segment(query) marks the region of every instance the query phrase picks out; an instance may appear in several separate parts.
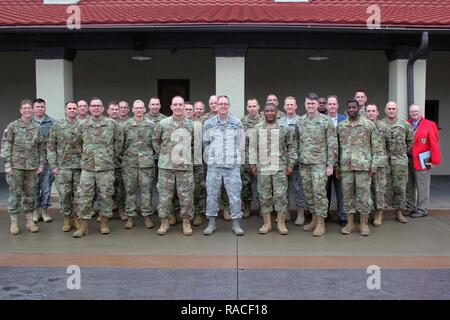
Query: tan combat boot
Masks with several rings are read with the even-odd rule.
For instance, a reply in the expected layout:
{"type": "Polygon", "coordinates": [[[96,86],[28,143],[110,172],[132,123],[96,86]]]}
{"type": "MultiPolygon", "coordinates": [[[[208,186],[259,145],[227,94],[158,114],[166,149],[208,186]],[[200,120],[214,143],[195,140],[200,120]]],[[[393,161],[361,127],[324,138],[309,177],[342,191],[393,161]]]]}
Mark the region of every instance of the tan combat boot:
{"type": "Polygon", "coordinates": [[[26,227],[27,231],[34,233],[39,231],[39,229],[35,224],[33,220],[33,215],[32,213],[28,213],[27,215],[26,213],[26,221],[27,219],[26,227]]]}
{"type": "Polygon", "coordinates": [[[49,213],[48,212],[48,208],[42,208],[41,211],[42,209],[41,213],[42,211],[42,217],[44,222],[51,222],[52,220],[52,219],[49,213]]]}
{"type": "Polygon", "coordinates": [[[100,228],[101,234],[109,234],[110,232],[110,230],[108,224],[108,217],[107,217],[100,215],[100,228]]]}
{"type": "Polygon", "coordinates": [[[346,226],[341,229],[341,234],[345,234],[346,235],[351,234],[354,228],[354,214],[348,213],[346,215],[347,219],[347,223],[346,226]]]}
{"type": "Polygon", "coordinates": [[[17,235],[19,232],[18,219],[18,215],[10,215],[11,224],[10,229],[10,234],[13,235],[17,235]]]}
{"type": "Polygon", "coordinates": [[[298,208],[297,211],[297,217],[294,223],[294,224],[299,226],[304,225],[305,219],[304,212],[304,208],[298,208]]]}
{"type": "Polygon", "coordinates": [[[73,223],[72,218],[68,216],[64,216],[64,220],[63,224],[62,229],[63,232],[67,232],[70,231],[73,223]]]}
{"type": "Polygon", "coordinates": [[[375,213],[374,218],[373,225],[377,227],[380,227],[382,223],[383,215],[383,210],[377,210],[375,213]]]}
{"type": "Polygon", "coordinates": [[[177,221],[176,222],[176,218],[174,214],[170,214],[168,217],[168,222],[170,226],[172,226],[176,225],[177,221]]]}
{"type": "Polygon", "coordinates": [[[267,214],[262,214],[263,220],[264,221],[263,226],[257,231],[261,234],[266,234],[271,231],[272,227],[271,218],[271,214],[269,213],[267,214]]]}
{"type": "Polygon", "coordinates": [[[77,230],[73,233],[73,237],[76,238],[80,238],[87,234],[88,232],[88,220],[84,219],[78,219],[78,221],[76,224],[78,225],[77,230]]]}
{"type": "Polygon", "coordinates": [[[190,223],[190,219],[187,217],[183,217],[183,233],[185,236],[189,236],[192,235],[193,232],[190,223]]]}
{"type": "Polygon", "coordinates": [[[224,220],[228,221],[231,220],[231,216],[230,213],[229,208],[228,206],[224,206],[223,211],[223,216],[224,220]]]}
{"type": "Polygon", "coordinates": [[[317,216],[316,214],[312,214],[312,219],[310,223],[306,225],[303,226],[303,230],[306,231],[313,231],[315,229],[317,222],[317,216]]]}
{"type": "Polygon", "coordinates": [[[201,214],[195,214],[194,218],[193,223],[194,226],[198,226],[202,224],[203,222],[203,218],[201,214]]]}
{"type": "Polygon", "coordinates": [[[360,214],[360,234],[363,236],[369,236],[370,234],[370,230],[368,224],[369,215],[367,214],[360,214]]]}
{"type": "Polygon", "coordinates": [[[150,229],[154,227],[154,224],[150,217],[151,216],[145,216],[144,219],[144,224],[145,228],[150,229]]]}
{"type": "Polygon", "coordinates": [[[33,219],[34,223],[40,222],[39,221],[41,217],[41,208],[36,208],[33,213],[32,216],[33,214],[33,219]]]}
{"type": "Polygon", "coordinates": [[[167,234],[167,233],[169,229],[169,222],[167,218],[166,218],[161,221],[161,223],[160,227],[157,231],[158,236],[159,235],[163,235],[167,234]]]}
{"type": "Polygon", "coordinates": [[[407,223],[407,219],[403,216],[403,212],[402,209],[398,209],[395,211],[396,219],[401,223],[407,223]]]}
{"type": "Polygon", "coordinates": [[[76,229],[74,230],[78,230],[80,227],[80,220],[77,215],[76,215],[72,217],[72,221],[73,223],[72,226],[76,229]]]}
{"type": "Polygon", "coordinates": [[[248,218],[250,216],[251,212],[251,201],[244,201],[244,207],[243,218],[248,218]]]}
{"type": "Polygon", "coordinates": [[[325,218],[321,216],[317,216],[317,221],[316,226],[313,232],[313,236],[318,237],[319,237],[323,236],[326,232],[325,222],[325,218]]]}
{"type": "Polygon", "coordinates": [[[126,222],[124,227],[126,228],[124,229],[132,229],[134,227],[133,220],[133,216],[132,218],[131,216],[127,218],[127,222],[126,222]]]}
{"type": "Polygon", "coordinates": [[[286,227],[285,223],[286,215],[288,214],[277,213],[277,228],[280,235],[288,235],[288,230],[286,227]]]}

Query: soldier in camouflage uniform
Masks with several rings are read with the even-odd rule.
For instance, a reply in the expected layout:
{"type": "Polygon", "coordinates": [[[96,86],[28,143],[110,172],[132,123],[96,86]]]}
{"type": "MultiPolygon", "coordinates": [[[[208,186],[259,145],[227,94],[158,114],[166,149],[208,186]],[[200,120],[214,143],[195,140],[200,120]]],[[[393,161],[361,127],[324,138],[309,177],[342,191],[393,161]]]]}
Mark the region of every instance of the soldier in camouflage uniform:
{"type": "Polygon", "coordinates": [[[378,119],[379,113],[376,104],[370,104],[366,106],[366,117],[373,122],[377,128],[378,138],[380,146],[380,150],[377,173],[372,177],[371,188],[371,195],[375,211],[373,225],[377,227],[381,226],[383,218],[383,211],[385,207],[386,173],[387,162],[388,138],[387,128],[386,124],[378,119]]]}
{"type": "Polygon", "coordinates": [[[108,234],[110,231],[108,225],[108,219],[112,217],[112,196],[114,192],[114,171],[116,164],[116,159],[121,157],[123,142],[123,137],[118,124],[113,120],[102,115],[104,108],[102,100],[98,98],[91,98],[89,109],[91,114],[90,118],[80,123],[76,131],[76,138],[83,148],[81,164],[82,170],[78,189],[79,197],[79,210],[78,215],[80,220],[79,226],[72,236],[78,238],[87,234],[88,222],[91,218],[91,210],[94,193],[97,189],[98,205],[100,213],[100,230],[102,234],[108,234]]]}
{"type": "Polygon", "coordinates": [[[79,121],[85,120],[89,118],[89,108],[87,102],[84,100],[79,100],[77,103],[78,108],[77,117],[79,121]]]}
{"type": "Polygon", "coordinates": [[[347,101],[347,110],[348,118],[337,125],[337,134],[339,145],[339,168],[337,173],[337,177],[341,177],[344,200],[344,211],[347,217],[347,225],[341,229],[341,234],[350,234],[354,228],[354,215],[357,211],[360,215],[360,231],[361,235],[366,236],[370,235],[370,230],[368,226],[368,220],[372,204],[370,193],[371,178],[376,174],[378,166],[378,159],[380,152],[380,147],[376,128],[374,124],[366,118],[359,115],[359,110],[358,103],[355,99],[347,101]]]}
{"type": "Polygon", "coordinates": [[[337,160],[337,152],[338,148],[335,128],[332,121],[326,116],[318,112],[318,96],[314,93],[310,93],[305,99],[305,106],[307,114],[301,116],[297,124],[298,130],[296,134],[296,138],[299,144],[299,168],[302,180],[308,208],[312,215],[312,221],[308,224],[303,226],[303,230],[308,231],[313,231],[313,236],[321,236],[326,232],[324,219],[327,217],[328,205],[328,200],[326,196],[326,185],[328,177],[333,174],[333,167],[337,160]]]}
{"type": "Polygon", "coordinates": [[[256,147],[249,150],[249,158],[252,174],[257,177],[257,183],[258,195],[261,206],[261,213],[264,222],[263,226],[259,229],[259,233],[264,234],[268,233],[272,229],[271,214],[274,208],[277,213],[277,229],[281,235],[288,235],[288,230],[285,224],[285,217],[288,211],[288,176],[293,174],[294,167],[298,160],[297,146],[292,132],[288,126],[281,125],[277,119],[277,108],[273,103],[267,103],[264,108],[265,120],[255,125],[254,130],[256,137],[256,147]],[[253,161],[252,157],[257,158],[258,162],[253,161]]]}
{"type": "Polygon", "coordinates": [[[205,111],[205,104],[201,101],[196,101],[194,104],[194,120],[200,120],[203,115],[204,115],[205,111]]]}
{"type": "Polygon", "coordinates": [[[387,178],[387,185],[386,189],[387,203],[391,205],[395,210],[395,215],[397,220],[402,223],[407,223],[407,219],[403,216],[403,210],[406,210],[406,190],[408,175],[408,161],[407,152],[412,148],[414,136],[411,126],[404,120],[397,117],[398,109],[396,102],[391,101],[386,104],[385,112],[386,116],[382,121],[387,127],[388,155],[387,178]]]}
{"type": "MultiPolygon", "coordinates": [[[[125,212],[125,190],[123,178],[122,167],[121,160],[117,157],[115,158],[114,181],[113,208],[113,211],[118,210],[120,219],[123,221],[127,220],[129,218],[125,212]]],[[[113,119],[120,126],[118,126],[121,130],[123,122],[120,117],[120,113],[119,104],[115,101],[110,101],[108,104],[107,113],[111,119],[113,119]]]]}
{"type": "Polygon", "coordinates": [[[33,219],[34,201],[34,194],[37,187],[38,179],[38,174],[42,172],[44,167],[45,149],[44,151],[45,143],[39,125],[32,121],[33,112],[30,100],[23,100],[20,104],[20,108],[21,118],[10,123],[4,131],[3,136],[1,150],[1,157],[4,161],[5,165],[6,180],[9,186],[9,203],[8,210],[11,220],[10,233],[13,235],[19,234],[18,215],[22,209],[26,215],[26,229],[31,232],[39,232],[38,228],[34,223],[33,219]]]}
{"type": "MultiPolygon", "coordinates": [[[[278,109],[279,103],[278,97],[275,94],[271,93],[272,94],[268,94],[266,98],[266,104],[269,103],[270,103],[274,104],[277,108],[277,115],[278,119],[279,119],[285,116],[286,114],[282,111],[278,109]]],[[[260,115],[261,119],[265,118],[264,117],[264,112],[262,111],[261,110],[260,115]]]]}
{"type": "Polygon", "coordinates": [[[129,105],[125,100],[124,102],[123,100],[118,103],[119,109],[119,119],[117,119],[117,122],[121,125],[122,125],[130,118],[129,115],[129,105]]]}
{"type": "Polygon", "coordinates": [[[205,122],[203,129],[203,146],[207,157],[206,162],[208,166],[207,179],[206,177],[207,199],[206,215],[209,221],[207,228],[203,230],[203,235],[211,235],[216,229],[216,218],[218,214],[219,207],[218,200],[224,184],[229,200],[229,204],[232,221],[232,229],[235,234],[239,236],[243,235],[244,231],[239,224],[242,217],[241,198],[242,183],[240,173],[240,167],[245,159],[245,131],[243,126],[239,119],[229,114],[230,102],[228,96],[218,96],[218,115],[205,122]]]}
{"type": "MultiPolygon", "coordinates": [[[[241,120],[242,123],[246,132],[246,145],[248,145],[250,136],[256,137],[253,128],[262,120],[259,113],[260,106],[256,98],[252,98],[247,100],[247,108],[248,114],[244,116],[241,120]]],[[[241,166],[242,192],[242,199],[244,203],[244,207],[243,218],[249,217],[251,212],[252,190],[252,181],[254,180],[250,171],[251,168],[247,160],[246,163],[241,166]]]]}
{"type": "MultiPolygon", "coordinates": [[[[297,208],[297,217],[294,223],[296,225],[303,225],[305,220],[304,212],[306,207],[306,200],[300,173],[299,168],[298,160],[294,167],[294,171],[293,175],[288,176],[289,185],[288,190],[294,190],[294,192],[288,191],[288,201],[289,199],[289,194],[294,193],[295,205],[297,208]]],[[[295,133],[298,129],[297,126],[298,120],[301,118],[296,113],[297,106],[295,97],[289,96],[285,98],[284,107],[287,114],[279,119],[280,124],[288,126],[295,137],[295,133]]],[[[290,214],[288,213],[285,219],[286,222],[290,221],[290,214]]]]}
{"type": "Polygon", "coordinates": [[[193,218],[194,185],[193,170],[192,148],[193,142],[193,121],[184,118],[184,99],[179,96],[175,96],[172,100],[171,108],[173,115],[161,121],[156,127],[152,136],[154,150],[158,154],[159,158],[158,164],[159,168],[159,173],[157,186],[160,198],[158,209],[159,217],[161,221],[161,225],[157,232],[158,235],[164,235],[168,232],[169,226],[168,216],[172,213],[173,209],[172,203],[175,192],[178,196],[181,208],[181,215],[183,222],[183,234],[187,236],[192,235],[192,230],[190,222],[193,218]]]}
{"type": "Polygon", "coordinates": [[[78,207],[79,197],[77,189],[80,181],[81,169],[80,170],[82,148],[81,144],[75,139],[76,135],[76,131],[79,124],[77,117],[77,104],[72,101],[66,103],[65,109],[66,119],[59,121],[51,128],[47,144],[47,156],[50,168],[54,176],[60,200],[60,211],[64,218],[62,230],[66,232],[70,231],[76,222],[78,207]]]}
{"type": "Polygon", "coordinates": [[[124,141],[124,146],[122,164],[123,178],[126,191],[126,213],[128,217],[125,227],[127,230],[133,228],[133,218],[136,217],[136,194],[140,191],[142,199],[141,211],[144,218],[144,227],[151,228],[155,227],[150,217],[154,212],[152,206],[152,189],[154,178],[154,152],[152,142],[152,138],[155,125],[151,120],[144,116],[145,112],[145,106],[144,102],[140,100],[136,100],[133,104],[132,110],[134,117],[125,122],[122,126],[124,141]]]}
{"type": "MultiPolygon", "coordinates": [[[[203,125],[208,121],[208,120],[217,115],[218,111],[217,96],[212,94],[209,98],[208,102],[210,110],[209,112],[203,115],[200,119],[201,120],[203,125]]],[[[228,221],[232,219],[231,218],[229,206],[229,200],[226,192],[224,187],[222,186],[220,197],[219,202],[220,200],[220,204],[223,208],[223,216],[224,220],[228,221]]],[[[204,168],[205,170],[205,178],[206,180],[206,175],[207,167],[206,164],[204,168]]],[[[205,179],[205,183],[206,185],[206,181],[205,179]]]]}

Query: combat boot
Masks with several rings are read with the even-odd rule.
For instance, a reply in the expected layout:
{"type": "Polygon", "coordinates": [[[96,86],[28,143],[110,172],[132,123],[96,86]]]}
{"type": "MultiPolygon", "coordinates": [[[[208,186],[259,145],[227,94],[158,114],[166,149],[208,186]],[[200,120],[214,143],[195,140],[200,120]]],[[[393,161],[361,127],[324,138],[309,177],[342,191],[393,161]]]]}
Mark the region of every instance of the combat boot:
{"type": "Polygon", "coordinates": [[[285,221],[286,214],[278,213],[277,216],[277,228],[280,235],[288,235],[288,229],[286,228],[285,221]]]}
{"type": "Polygon", "coordinates": [[[230,211],[228,206],[224,206],[223,211],[223,216],[224,220],[228,221],[232,219],[231,218],[230,211]]]}
{"type": "Polygon", "coordinates": [[[244,207],[243,218],[248,218],[250,216],[251,212],[251,201],[244,201],[244,207]]]}
{"type": "Polygon", "coordinates": [[[108,224],[108,217],[107,217],[100,215],[100,228],[101,234],[109,234],[110,232],[110,230],[108,224]]]}
{"type": "Polygon", "coordinates": [[[198,226],[202,224],[203,223],[203,219],[202,215],[198,213],[199,214],[195,214],[194,218],[193,223],[194,226],[198,226]]]}
{"type": "Polygon", "coordinates": [[[193,232],[190,223],[190,219],[187,217],[183,217],[183,233],[185,236],[189,236],[192,235],[193,232]]]}
{"type": "Polygon", "coordinates": [[[299,226],[303,225],[305,221],[304,208],[298,208],[297,211],[297,217],[294,223],[294,224],[299,226]]]}
{"type": "Polygon", "coordinates": [[[35,209],[32,215],[33,215],[33,219],[34,223],[40,222],[39,221],[41,217],[41,208],[35,208],[35,209]]]}
{"type": "Polygon", "coordinates": [[[382,210],[377,210],[375,213],[373,223],[374,226],[379,227],[381,226],[383,217],[383,210],[381,209],[382,210]]]}
{"type": "Polygon", "coordinates": [[[370,234],[370,230],[368,225],[368,221],[369,215],[367,214],[360,214],[360,234],[363,236],[369,236],[370,234]]]}
{"type": "Polygon", "coordinates": [[[176,222],[176,218],[174,214],[170,214],[168,217],[168,222],[170,226],[172,226],[176,225],[177,221],[176,222]]]}
{"type": "Polygon", "coordinates": [[[76,238],[80,238],[87,234],[88,232],[88,220],[84,219],[78,219],[78,221],[77,226],[78,224],[77,230],[73,233],[73,237],[76,238]]]}
{"type": "Polygon", "coordinates": [[[32,213],[28,213],[27,215],[26,213],[26,221],[27,219],[26,227],[27,231],[34,233],[39,231],[39,229],[35,224],[33,219],[33,215],[32,213]]]}
{"type": "Polygon", "coordinates": [[[125,211],[122,207],[119,207],[118,212],[119,212],[119,216],[122,221],[127,221],[129,218],[125,211]]]}
{"type": "Polygon", "coordinates": [[[264,221],[263,226],[257,231],[261,234],[266,234],[271,231],[272,228],[271,215],[272,214],[268,213],[266,214],[262,214],[263,220],[264,221]]]}
{"type": "Polygon", "coordinates": [[[208,217],[208,224],[207,228],[203,230],[203,234],[206,235],[211,235],[216,229],[217,228],[216,223],[216,217],[208,217]]]}
{"type": "Polygon", "coordinates": [[[11,224],[10,229],[10,234],[13,235],[17,235],[19,232],[18,219],[18,215],[10,215],[11,224]]]}
{"type": "Polygon", "coordinates": [[[124,228],[127,229],[132,229],[134,227],[133,220],[133,216],[132,218],[131,216],[127,218],[127,222],[125,224],[124,228]]]}
{"type": "Polygon", "coordinates": [[[159,235],[163,235],[167,234],[167,233],[169,229],[169,220],[166,218],[164,218],[161,222],[160,228],[157,230],[157,234],[159,235]]]}
{"type": "Polygon", "coordinates": [[[317,216],[316,214],[312,214],[312,219],[310,223],[306,225],[303,226],[303,230],[306,231],[313,231],[315,229],[317,222],[317,216]]]}
{"type": "Polygon", "coordinates": [[[400,223],[407,223],[407,219],[403,216],[403,211],[401,209],[397,209],[395,212],[396,218],[400,223]]]}
{"type": "Polygon", "coordinates": [[[62,229],[63,232],[67,232],[70,231],[73,223],[72,218],[68,216],[64,216],[64,220],[63,224],[62,229]]]}
{"type": "Polygon", "coordinates": [[[144,224],[145,228],[150,229],[154,227],[154,224],[150,217],[151,216],[145,216],[144,219],[144,224]]]}
{"type": "Polygon", "coordinates": [[[235,234],[235,235],[240,236],[244,235],[244,231],[241,227],[240,224],[240,219],[233,219],[232,222],[232,229],[235,234]]]}
{"type": "Polygon", "coordinates": [[[317,221],[316,226],[313,232],[313,236],[317,237],[321,237],[322,236],[326,233],[325,222],[325,218],[321,216],[317,216],[317,221]]]}
{"type": "Polygon", "coordinates": [[[72,226],[76,229],[74,230],[78,230],[80,227],[80,218],[79,220],[78,216],[74,216],[72,219],[73,224],[72,226]]]}
{"type": "Polygon", "coordinates": [[[41,209],[43,221],[46,222],[51,222],[52,220],[52,219],[49,213],[48,212],[48,208],[43,208],[41,209]]]}
{"type": "Polygon", "coordinates": [[[351,234],[354,228],[354,214],[350,213],[347,213],[346,215],[347,219],[347,223],[346,226],[341,229],[341,234],[347,234],[345,235],[351,234]]]}

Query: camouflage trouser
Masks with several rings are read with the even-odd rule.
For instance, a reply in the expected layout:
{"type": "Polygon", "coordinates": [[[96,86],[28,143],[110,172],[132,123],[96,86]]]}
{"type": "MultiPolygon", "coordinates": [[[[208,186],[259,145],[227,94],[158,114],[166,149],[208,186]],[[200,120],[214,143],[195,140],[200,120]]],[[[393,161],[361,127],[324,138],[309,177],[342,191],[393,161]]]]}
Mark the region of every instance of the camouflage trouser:
{"type": "Polygon", "coordinates": [[[44,164],[44,169],[38,176],[38,182],[36,186],[34,198],[34,204],[36,208],[46,208],[50,207],[51,188],[54,178],[48,163],[44,164]]]}
{"type": "Polygon", "coordinates": [[[168,217],[172,212],[174,194],[176,193],[178,196],[181,208],[181,216],[183,217],[187,216],[191,219],[193,218],[194,182],[193,171],[189,170],[171,170],[159,168],[159,173],[157,187],[160,199],[158,209],[159,218],[162,220],[168,217]]]}
{"type": "Polygon", "coordinates": [[[218,201],[223,185],[226,190],[227,195],[228,195],[230,211],[232,219],[239,219],[242,217],[241,202],[241,197],[242,183],[240,173],[240,167],[228,168],[213,167],[209,166],[206,179],[207,199],[206,216],[218,216],[219,205],[218,201]]]}
{"type": "MultiPolygon", "coordinates": [[[[220,192],[219,205],[223,207],[229,207],[229,200],[228,195],[226,191],[224,186],[222,185],[220,192]]],[[[204,166],[205,170],[205,185],[206,187],[206,183],[207,169],[208,169],[206,165],[204,166]]],[[[222,181],[223,183],[223,180],[222,181]]],[[[241,188],[242,190],[242,187],[241,188]]]]}
{"type": "Polygon", "coordinates": [[[406,189],[408,177],[408,166],[398,165],[391,165],[386,168],[386,181],[387,179],[385,197],[386,201],[392,208],[406,210],[406,189]]]}
{"type": "Polygon", "coordinates": [[[112,217],[112,206],[113,204],[112,197],[114,190],[114,170],[96,171],[88,171],[82,170],[78,189],[79,197],[79,209],[78,216],[82,219],[90,219],[93,200],[95,191],[97,191],[97,199],[100,215],[110,218],[112,217]]]}
{"type": "Polygon", "coordinates": [[[126,191],[126,203],[125,210],[128,216],[132,217],[136,216],[136,194],[140,191],[141,196],[142,200],[141,208],[142,216],[147,216],[154,213],[152,206],[152,189],[154,178],[154,167],[145,168],[127,167],[123,167],[123,179],[126,191]]]}
{"type": "Polygon", "coordinates": [[[205,214],[206,208],[206,186],[205,188],[206,181],[206,177],[204,167],[203,165],[195,165],[193,169],[195,186],[194,191],[194,214],[205,214]]]}
{"type": "Polygon", "coordinates": [[[241,165],[241,169],[242,189],[242,193],[241,197],[243,201],[252,201],[252,184],[253,178],[249,172],[248,171],[248,170],[250,166],[246,165],[241,165]]]}
{"type": "Polygon", "coordinates": [[[38,183],[38,179],[37,170],[28,170],[12,169],[12,175],[6,175],[6,180],[9,186],[9,200],[8,211],[10,215],[18,215],[22,209],[25,214],[32,213],[35,207],[34,202],[34,196],[36,188],[38,183]]]}
{"type": "Polygon", "coordinates": [[[65,216],[72,216],[77,215],[79,199],[78,188],[80,180],[81,173],[81,169],[61,169],[58,175],[55,176],[56,187],[59,195],[60,201],[60,212],[65,216]]]}
{"type": "Polygon", "coordinates": [[[353,214],[357,212],[363,215],[366,214],[370,214],[372,206],[372,202],[370,193],[371,179],[367,171],[341,171],[341,182],[343,191],[344,203],[344,212],[347,214],[353,214]]]}
{"type": "Polygon", "coordinates": [[[383,210],[385,207],[385,201],[386,179],[386,168],[382,167],[379,167],[375,176],[372,177],[371,186],[371,195],[373,203],[375,210],[383,210]]]}
{"type": "Polygon", "coordinates": [[[258,171],[257,180],[257,185],[258,195],[261,207],[261,214],[271,214],[274,208],[277,213],[284,214],[288,212],[288,201],[287,197],[288,185],[288,178],[284,170],[281,170],[272,175],[268,175],[258,171]]]}
{"type": "Polygon", "coordinates": [[[125,206],[125,188],[123,178],[122,168],[115,168],[114,171],[114,178],[115,176],[114,183],[114,188],[113,201],[117,203],[118,208],[124,208],[125,206]]]}
{"type": "Polygon", "coordinates": [[[326,196],[326,185],[328,177],[326,175],[326,164],[300,164],[299,168],[303,184],[303,187],[307,202],[309,211],[313,214],[326,218],[328,209],[328,200],[326,196]]]}
{"type": "MultiPolygon", "coordinates": [[[[289,190],[288,194],[289,194],[293,191],[290,190],[294,190],[293,195],[294,193],[295,205],[298,208],[306,208],[306,203],[305,194],[303,189],[303,185],[299,169],[297,164],[295,167],[294,165],[294,173],[290,176],[288,176],[288,190],[289,190]]],[[[289,197],[288,195],[288,199],[289,201],[289,197]]]]}

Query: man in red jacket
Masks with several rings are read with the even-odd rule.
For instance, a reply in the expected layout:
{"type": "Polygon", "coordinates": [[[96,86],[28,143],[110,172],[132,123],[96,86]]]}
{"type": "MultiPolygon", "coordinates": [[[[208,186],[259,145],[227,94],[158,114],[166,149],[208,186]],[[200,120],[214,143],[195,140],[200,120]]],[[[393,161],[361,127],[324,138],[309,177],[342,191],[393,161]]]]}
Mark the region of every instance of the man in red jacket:
{"type": "Polygon", "coordinates": [[[427,211],[429,202],[430,178],[430,173],[431,169],[439,165],[441,161],[441,154],[439,144],[439,139],[438,128],[434,122],[426,119],[422,116],[422,111],[419,105],[411,105],[409,109],[410,118],[408,121],[414,131],[414,141],[411,153],[408,155],[409,159],[409,174],[407,188],[407,214],[414,218],[424,217],[428,215],[427,211]]]}

